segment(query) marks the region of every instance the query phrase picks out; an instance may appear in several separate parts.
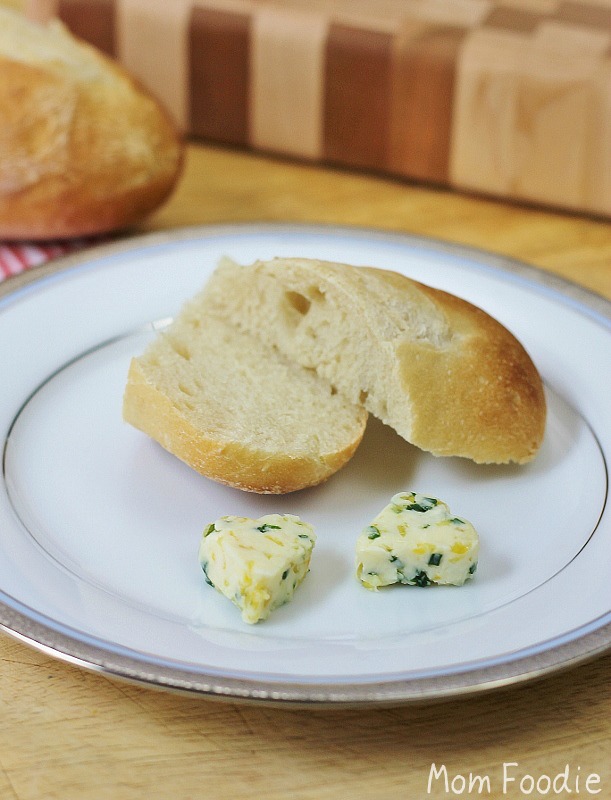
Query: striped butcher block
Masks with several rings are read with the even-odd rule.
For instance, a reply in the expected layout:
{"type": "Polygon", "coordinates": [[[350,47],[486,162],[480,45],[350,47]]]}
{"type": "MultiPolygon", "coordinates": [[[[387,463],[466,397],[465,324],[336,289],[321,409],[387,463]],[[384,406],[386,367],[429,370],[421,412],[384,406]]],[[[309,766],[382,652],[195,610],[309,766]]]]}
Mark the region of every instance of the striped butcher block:
{"type": "Polygon", "coordinates": [[[305,159],[369,170],[495,196],[607,216],[611,215],[611,0],[504,0],[225,0],[30,0],[29,13],[40,18],[56,12],[75,33],[116,57],[166,104],[183,128],[197,137],[305,159]]]}

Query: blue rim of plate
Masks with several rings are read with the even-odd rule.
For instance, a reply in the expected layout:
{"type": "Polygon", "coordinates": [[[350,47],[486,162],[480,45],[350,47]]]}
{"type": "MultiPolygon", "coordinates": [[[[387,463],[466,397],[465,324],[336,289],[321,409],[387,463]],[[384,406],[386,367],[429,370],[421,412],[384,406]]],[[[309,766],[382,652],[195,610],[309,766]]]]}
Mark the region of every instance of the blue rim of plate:
{"type": "MultiPolygon", "coordinates": [[[[527,649],[485,661],[464,664],[450,670],[443,668],[424,675],[389,677],[372,682],[320,681],[314,683],[284,680],[246,679],[192,668],[188,665],[163,661],[91,637],[85,633],[68,628],[11,598],[0,590],[0,630],[55,659],[114,678],[149,686],[214,699],[306,707],[375,705],[428,702],[470,695],[529,681],[566,669],[596,658],[611,649],[611,611],[581,627],[527,649]]],[[[405,246],[468,260],[485,270],[503,274],[555,298],[611,329],[611,302],[579,285],[514,259],[472,247],[404,233],[359,227],[290,223],[239,223],[196,226],[139,235],[90,247],[85,251],[65,256],[0,283],[0,314],[4,303],[29,287],[106,258],[139,250],[228,235],[284,234],[293,233],[358,238],[405,246]]]]}

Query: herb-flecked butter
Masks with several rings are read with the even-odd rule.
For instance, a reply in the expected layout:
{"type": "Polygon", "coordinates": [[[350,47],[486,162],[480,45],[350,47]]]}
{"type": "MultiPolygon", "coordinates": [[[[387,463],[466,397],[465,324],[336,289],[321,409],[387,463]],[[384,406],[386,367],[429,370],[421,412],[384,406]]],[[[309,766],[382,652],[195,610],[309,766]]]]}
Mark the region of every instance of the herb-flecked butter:
{"type": "Polygon", "coordinates": [[[356,551],[356,576],[367,589],[376,590],[380,587],[398,583],[425,586],[436,584],[461,585],[474,574],[477,567],[479,548],[478,535],[470,522],[451,513],[446,503],[435,498],[411,492],[395,494],[391,501],[363,531],[357,540],[356,551]]]}
{"type": "Polygon", "coordinates": [[[295,591],[307,574],[316,537],[312,527],[294,515],[269,514],[258,519],[235,516],[225,516],[205,527],[199,550],[199,560],[207,583],[231,600],[241,610],[243,621],[252,624],[267,618],[273,610],[291,600],[295,591]]]}

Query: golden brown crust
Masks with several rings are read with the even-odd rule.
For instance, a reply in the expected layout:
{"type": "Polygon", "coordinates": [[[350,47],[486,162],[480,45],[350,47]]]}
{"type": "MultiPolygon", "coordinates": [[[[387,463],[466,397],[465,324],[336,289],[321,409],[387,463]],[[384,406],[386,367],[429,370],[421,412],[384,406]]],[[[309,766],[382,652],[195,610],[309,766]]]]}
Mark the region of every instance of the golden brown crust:
{"type": "MultiPolygon", "coordinates": [[[[0,56],[0,117],[3,121],[0,133],[0,237],[37,239],[62,238],[101,233],[130,226],[159,206],[171,192],[180,173],[183,149],[182,141],[167,113],[118,65],[85,43],[78,42],[66,32],[62,35],[79,53],[79,58],[90,70],[54,62],[29,63],[20,56],[0,56]]],[[[33,25],[14,14],[15,42],[19,41],[20,25],[33,25]]]]}
{"type": "Polygon", "coordinates": [[[360,435],[342,451],[321,455],[319,459],[306,457],[295,457],[285,453],[253,450],[237,441],[220,441],[211,437],[188,421],[164,394],[147,381],[137,359],[133,359],[130,365],[123,406],[123,419],[145,433],[200,474],[218,482],[247,491],[269,494],[284,494],[319,484],[331,476],[351,458],[361,440],[365,427],[365,415],[360,435]]]}
{"type": "MultiPolygon", "coordinates": [[[[479,308],[453,295],[421,284],[417,284],[422,292],[433,301],[446,317],[452,334],[447,347],[435,348],[422,342],[403,342],[398,352],[400,376],[412,403],[412,443],[437,455],[455,455],[468,457],[479,463],[525,463],[534,457],[543,440],[546,418],[546,403],[542,380],[533,362],[520,342],[502,325],[479,308]]],[[[397,287],[408,278],[398,275],[391,279],[397,287]]]]}

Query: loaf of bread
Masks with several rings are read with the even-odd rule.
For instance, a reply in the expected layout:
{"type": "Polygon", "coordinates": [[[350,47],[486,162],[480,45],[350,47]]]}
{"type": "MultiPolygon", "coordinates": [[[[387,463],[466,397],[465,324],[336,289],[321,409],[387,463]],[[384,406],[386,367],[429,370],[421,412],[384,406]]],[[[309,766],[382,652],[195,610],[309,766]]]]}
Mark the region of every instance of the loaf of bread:
{"type": "Polygon", "coordinates": [[[261,493],[286,493],[321,483],[345,464],[355,451],[364,433],[367,417],[364,409],[345,400],[313,372],[292,363],[256,338],[240,332],[216,314],[203,293],[186,304],[169,329],[161,332],[142,355],[132,360],[124,395],[123,414],[125,420],[152,438],[199,473],[216,481],[245,490],[261,493]]]}
{"type": "Polygon", "coordinates": [[[182,162],[182,141],[169,117],[155,100],[139,86],[117,64],[87,44],[74,38],[58,20],[44,26],[30,21],[16,11],[0,7],[0,239],[53,239],[101,233],[132,225],[160,205],[175,185],[182,162]]]}
{"type": "Polygon", "coordinates": [[[443,291],[428,287],[391,271],[297,258],[280,258],[243,267],[226,260],[214,272],[207,288],[207,301],[233,326],[283,353],[289,360],[314,371],[350,403],[359,404],[394,429],[409,442],[436,455],[465,457],[480,463],[528,462],[540,447],[545,429],[546,405],[541,377],[521,343],[500,323],[475,306],[443,291]]]}

